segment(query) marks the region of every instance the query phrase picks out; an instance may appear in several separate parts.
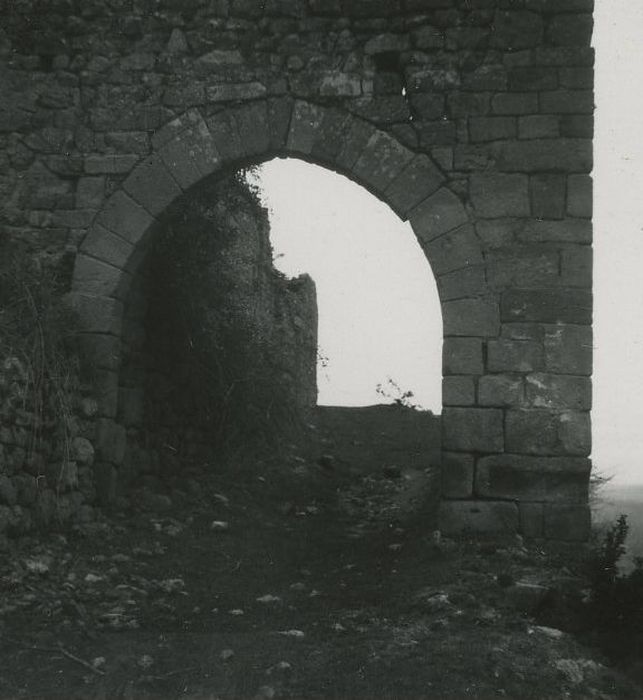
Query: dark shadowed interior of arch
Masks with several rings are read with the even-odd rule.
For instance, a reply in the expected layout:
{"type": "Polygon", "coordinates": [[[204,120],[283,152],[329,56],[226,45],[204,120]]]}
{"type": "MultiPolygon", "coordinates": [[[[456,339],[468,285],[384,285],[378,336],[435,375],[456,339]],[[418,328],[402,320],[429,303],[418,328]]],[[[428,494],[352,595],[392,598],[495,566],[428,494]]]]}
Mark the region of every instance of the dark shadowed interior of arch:
{"type": "Polygon", "coordinates": [[[375,461],[380,468],[399,466],[401,452],[408,466],[425,468],[439,461],[439,420],[428,409],[439,410],[442,330],[438,298],[430,267],[412,232],[386,205],[347,178],[302,161],[285,159],[201,182],[173,204],[149,245],[125,307],[118,419],[129,429],[129,461],[138,470],[154,472],[188,455],[208,455],[255,446],[305,444],[314,434],[317,450],[345,451],[350,446],[364,466],[375,461]],[[385,446],[372,437],[384,438],[385,446]]]}

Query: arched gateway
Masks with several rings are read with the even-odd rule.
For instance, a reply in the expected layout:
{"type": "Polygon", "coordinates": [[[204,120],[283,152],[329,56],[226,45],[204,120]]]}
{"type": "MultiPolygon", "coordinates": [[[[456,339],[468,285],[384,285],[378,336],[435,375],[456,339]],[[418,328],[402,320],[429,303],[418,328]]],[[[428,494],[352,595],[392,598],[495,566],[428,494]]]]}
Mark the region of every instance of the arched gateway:
{"type": "MultiPolygon", "coordinates": [[[[375,194],[411,224],[431,264],[441,299],[444,335],[442,439],[442,525],[445,530],[517,530],[531,536],[575,540],[587,537],[592,353],[592,276],[593,0],[192,0],[188,1],[48,3],[26,0],[11,7],[0,30],[0,193],[0,237],[29,256],[46,261],[66,284],[69,261],[75,265],[71,295],[83,320],[86,345],[95,360],[101,419],[88,421],[86,438],[97,447],[96,469],[81,465],[87,489],[66,499],[71,511],[92,500],[95,477],[108,492],[123,459],[125,430],[118,422],[119,373],[126,375],[123,349],[129,326],[123,314],[129,286],[145,279],[139,267],[169,205],[201,180],[274,156],[297,156],[345,174],[375,194]]],[[[58,459],[52,446],[43,443],[40,467],[25,455],[22,426],[0,431],[0,450],[10,451],[16,481],[43,486],[43,466],[58,459]]],[[[54,502],[54,485],[48,481],[43,499],[54,502]]],[[[27,493],[20,506],[34,506],[27,493]]]]}
{"type": "Polygon", "coordinates": [[[122,325],[125,300],[152,238],[171,203],[201,181],[278,155],[299,157],[344,174],[382,199],[404,220],[409,220],[437,280],[443,319],[443,465],[441,519],[444,530],[518,531],[537,536],[584,537],[588,522],[587,489],[589,470],[589,379],[573,367],[579,346],[588,343],[587,302],[575,289],[563,304],[560,289],[534,291],[532,283],[521,285],[521,275],[529,276],[532,259],[503,259],[481,244],[481,236],[493,236],[488,225],[476,230],[481,208],[498,206],[497,199],[520,202],[516,175],[478,175],[471,184],[467,206],[434,160],[352,113],[308,101],[277,97],[223,109],[208,117],[194,107],[168,122],[152,134],[152,154],[140,160],[100,210],[79,247],[73,276],[72,299],[83,323],[85,347],[97,369],[100,410],[97,472],[107,490],[123,457],[123,429],[117,422],[122,325]]]}

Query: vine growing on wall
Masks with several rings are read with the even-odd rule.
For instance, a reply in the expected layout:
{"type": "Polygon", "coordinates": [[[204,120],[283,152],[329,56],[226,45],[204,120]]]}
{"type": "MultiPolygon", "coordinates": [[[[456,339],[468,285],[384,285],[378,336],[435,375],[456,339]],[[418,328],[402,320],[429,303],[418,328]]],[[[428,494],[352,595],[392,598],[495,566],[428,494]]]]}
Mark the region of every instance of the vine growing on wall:
{"type": "Polygon", "coordinates": [[[0,244],[0,360],[1,366],[0,381],[4,384],[0,404],[3,425],[13,426],[15,444],[24,443],[26,469],[60,494],[71,460],[70,450],[73,398],[80,384],[80,363],[76,345],[77,322],[74,314],[63,301],[63,293],[66,289],[66,274],[60,266],[45,264],[21,251],[14,250],[7,244],[0,244]]]}

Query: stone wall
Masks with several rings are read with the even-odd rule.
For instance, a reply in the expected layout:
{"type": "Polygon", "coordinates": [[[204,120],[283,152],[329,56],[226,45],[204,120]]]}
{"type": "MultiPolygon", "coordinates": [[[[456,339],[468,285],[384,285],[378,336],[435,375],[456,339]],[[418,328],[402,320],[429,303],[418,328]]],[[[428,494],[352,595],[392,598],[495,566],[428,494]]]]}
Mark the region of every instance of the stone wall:
{"type": "Polygon", "coordinates": [[[4,548],[4,537],[23,535],[39,527],[51,529],[93,520],[96,495],[93,472],[94,447],[91,440],[94,436],[94,416],[97,410],[97,403],[89,394],[74,390],[65,397],[66,411],[61,411],[61,397],[54,392],[45,390],[41,395],[34,385],[33,377],[26,362],[14,356],[5,356],[0,361],[0,550],[4,548]]]}
{"type": "MultiPolygon", "coordinates": [[[[36,246],[78,251],[73,284],[73,300],[85,323],[87,352],[95,357],[103,432],[116,431],[124,303],[149,243],[173,201],[205,178],[277,155],[300,157],[344,173],[382,199],[412,225],[436,276],[444,320],[443,522],[446,529],[518,529],[530,535],[577,539],[586,534],[590,442],[592,167],[593,101],[592,0],[174,0],[3,2],[1,38],[0,189],[5,204],[1,221],[7,232],[36,246]]],[[[107,450],[98,459],[112,479],[122,454],[107,450]]]]}

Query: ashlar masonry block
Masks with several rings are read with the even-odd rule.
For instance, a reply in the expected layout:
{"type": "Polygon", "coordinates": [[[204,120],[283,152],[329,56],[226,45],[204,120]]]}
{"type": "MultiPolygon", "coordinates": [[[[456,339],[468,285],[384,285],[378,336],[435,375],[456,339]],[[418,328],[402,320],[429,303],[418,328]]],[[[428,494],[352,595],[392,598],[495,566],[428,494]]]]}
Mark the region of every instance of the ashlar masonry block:
{"type": "Polygon", "coordinates": [[[499,174],[475,173],[470,176],[470,197],[477,216],[484,218],[500,218],[506,216],[515,216],[520,217],[529,216],[530,209],[529,198],[529,182],[526,175],[518,174],[499,174]]]}
{"type": "Polygon", "coordinates": [[[499,334],[500,322],[498,304],[492,299],[460,299],[443,303],[443,310],[444,332],[445,336],[469,336],[494,337],[499,334]]]}
{"type": "Polygon", "coordinates": [[[583,326],[558,324],[545,326],[544,345],[544,361],[546,371],[558,374],[568,374],[590,376],[592,371],[592,359],[593,351],[592,330],[591,326],[583,326]]]}
{"type": "Polygon", "coordinates": [[[503,410],[492,408],[464,408],[446,407],[442,413],[443,436],[443,445],[446,450],[459,451],[485,452],[490,453],[504,451],[503,410]]]}
{"type": "Polygon", "coordinates": [[[584,411],[574,411],[570,410],[560,411],[531,408],[520,410],[507,410],[505,418],[506,451],[518,454],[588,456],[591,450],[591,434],[589,413],[584,411]]]}
{"type": "Polygon", "coordinates": [[[484,370],[483,353],[483,343],[482,339],[473,337],[448,337],[444,339],[443,348],[443,371],[444,375],[473,375],[482,374],[484,370]]]}
{"type": "Polygon", "coordinates": [[[473,494],[474,466],[474,458],[471,454],[447,452],[443,454],[442,463],[442,470],[441,493],[444,498],[470,498],[473,494]]]}
{"type": "Polygon", "coordinates": [[[587,503],[588,487],[591,464],[588,459],[581,457],[534,457],[511,454],[485,456],[478,460],[476,470],[475,491],[476,495],[487,498],[504,498],[525,501],[537,501],[587,503]]]}
{"type": "Polygon", "coordinates": [[[520,526],[518,505],[510,501],[466,500],[452,500],[441,502],[439,516],[440,528],[445,535],[456,535],[470,533],[476,533],[493,534],[518,532],[520,526]]]}
{"type": "Polygon", "coordinates": [[[525,378],[526,394],[526,400],[529,405],[535,408],[566,409],[573,409],[583,411],[589,411],[591,407],[591,383],[589,377],[538,373],[532,373],[525,378]]]}

